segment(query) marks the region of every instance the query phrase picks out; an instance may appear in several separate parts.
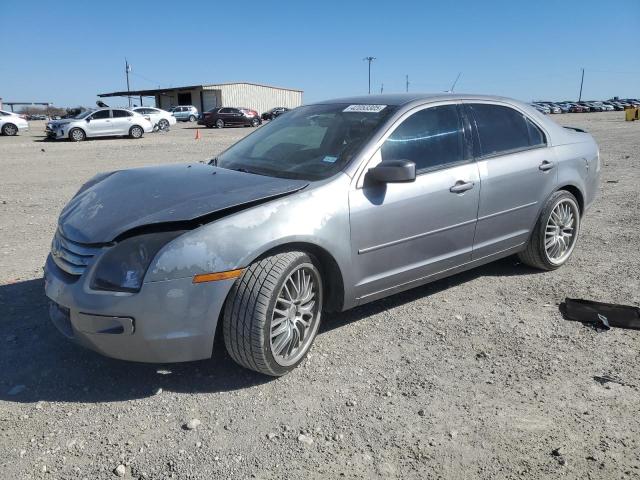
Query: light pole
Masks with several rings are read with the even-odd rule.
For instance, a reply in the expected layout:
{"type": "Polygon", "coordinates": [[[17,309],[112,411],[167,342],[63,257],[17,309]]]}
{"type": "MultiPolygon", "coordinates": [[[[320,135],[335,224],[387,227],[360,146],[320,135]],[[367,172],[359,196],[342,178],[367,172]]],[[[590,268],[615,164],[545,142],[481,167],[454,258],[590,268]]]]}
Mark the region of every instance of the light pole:
{"type": "Polygon", "coordinates": [[[376,57],[370,56],[363,58],[363,61],[368,61],[368,93],[371,94],[371,64],[375,59],[376,61],[376,57]]]}
{"type": "Polygon", "coordinates": [[[125,59],[125,69],[127,85],[128,99],[129,108],[131,108],[131,102],[130,91],[129,74],[131,70],[131,68],[126,58],[125,59]]]}

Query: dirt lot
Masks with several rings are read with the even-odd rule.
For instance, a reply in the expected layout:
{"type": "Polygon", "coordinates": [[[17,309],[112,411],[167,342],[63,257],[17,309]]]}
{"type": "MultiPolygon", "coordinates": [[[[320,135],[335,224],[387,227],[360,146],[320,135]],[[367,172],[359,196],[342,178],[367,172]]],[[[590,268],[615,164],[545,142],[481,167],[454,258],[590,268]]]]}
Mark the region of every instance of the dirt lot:
{"type": "Polygon", "coordinates": [[[115,468],[126,478],[179,479],[247,478],[440,478],[444,479],[561,478],[640,478],[640,356],[640,332],[620,330],[598,333],[580,324],[562,320],[556,305],[567,296],[640,305],[640,122],[625,123],[621,112],[596,114],[556,115],[557,121],[590,130],[599,143],[605,167],[600,197],[583,223],[582,238],[570,263],[557,272],[541,273],[524,267],[511,258],[326,319],[308,361],[292,374],[277,380],[251,373],[234,365],[221,348],[212,360],[180,365],[143,365],[107,359],[68,343],[48,321],[41,272],[60,209],[86,179],[100,171],[158,163],[206,160],[251,129],[202,130],[202,140],[194,141],[195,127],[183,124],[166,134],[152,134],[139,141],[118,139],[88,141],[80,144],[43,142],[43,122],[31,122],[31,132],[12,138],[0,137],[0,478],[93,479],[116,478],[115,468]],[[622,382],[601,384],[593,377],[608,375],[622,382]],[[202,423],[191,431],[182,426],[194,418],[202,423]]]}

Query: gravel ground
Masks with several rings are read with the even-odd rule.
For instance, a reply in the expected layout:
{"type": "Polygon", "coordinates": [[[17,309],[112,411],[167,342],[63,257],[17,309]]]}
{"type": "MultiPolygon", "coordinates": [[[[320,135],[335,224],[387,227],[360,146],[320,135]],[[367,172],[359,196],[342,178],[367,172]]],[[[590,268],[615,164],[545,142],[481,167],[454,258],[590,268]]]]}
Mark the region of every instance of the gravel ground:
{"type": "Polygon", "coordinates": [[[15,137],[0,137],[0,475],[6,479],[213,478],[440,478],[444,479],[561,478],[640,478],[640,406],[639,333],[617,329],[601,333],[561,318],[556,305],[567,296],[639,305],[640,123],[625,123],[621,112],[553,116],[557,121],[590,130],[599,143],[604,166],[601,195],[583,223],[582,237],[571,261],[559,271],[542,273],[523,267],[513,257],[341,314],[327,316],[308,360],[289,376],[275,380],[236,367],[219,344],[213,360],[175,365],[144,365],[108,359],[67,342],[48,321],[41,272],[60,209],[86,179],[100,171],[158,163],[206,160],[251,129],[201,130],[202,140],[195,141],[193,125],[180,125],[167,134],[150,134],[141,140],[91,140],[80,144],[43,142],[43,122],[31,122],[31,132],[15,137]],[[599,383],[593,376],[611,376],[621,382],[599,383]]]}

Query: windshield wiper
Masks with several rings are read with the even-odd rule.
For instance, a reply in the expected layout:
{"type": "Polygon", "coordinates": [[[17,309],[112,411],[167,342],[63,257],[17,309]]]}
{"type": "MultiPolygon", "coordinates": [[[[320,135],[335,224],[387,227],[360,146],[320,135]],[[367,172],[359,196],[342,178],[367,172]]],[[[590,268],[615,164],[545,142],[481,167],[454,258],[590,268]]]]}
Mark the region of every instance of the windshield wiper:
{"type": "Polygon", "coordinates": [[[266,176],[265,174],[259,173],[255,171],[242,167],[237,167],[239,168],[233,168],[232,170],[244,173],[266,176]]]}

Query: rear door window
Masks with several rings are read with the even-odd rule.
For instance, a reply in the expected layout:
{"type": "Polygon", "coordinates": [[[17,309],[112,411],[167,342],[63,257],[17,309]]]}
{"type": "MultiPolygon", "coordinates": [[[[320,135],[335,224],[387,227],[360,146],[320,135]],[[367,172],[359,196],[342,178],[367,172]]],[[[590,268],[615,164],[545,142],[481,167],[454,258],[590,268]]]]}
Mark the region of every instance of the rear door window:
{"type": "Polygon", "coordinates": [[[530,139],[530,135],[535,135],[535,131],[531,134],[529,125],[525,116],[512,108],[500,105],[482,104],[470,104],[469,108],[475,121],[480,142],[480,156],[496,155],[501,153],[529,148],[534,143],[541,139],[530,139]]]}
{"type": "Polygon", "coordinates": [[[129,117],[133,115],[129,112],[125,110],[113,110],[113,116],[114,118],[118,118],[129,117]]]}
{"type": "Polygon", "coordinates": [[[529,144],[531,147],[545,145],[546,143],[545,135],[538,126],[533,123],[530,119],[525,117],[525,121],[527,125],[529,137],[529,144]]]}
{"type": "Polygon", "coordinates": [[[409,160],[415,163],[417,172],[437,168],[465,160],[464,145],[464,136],[462,122],[456,105],[444,105],[424,109],[415,113],[403,121],[386,140],[381,149],[382,161],[395,160],[409,160]]]}

